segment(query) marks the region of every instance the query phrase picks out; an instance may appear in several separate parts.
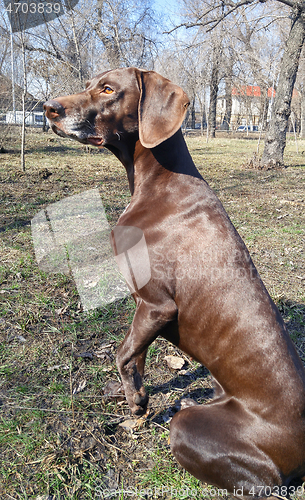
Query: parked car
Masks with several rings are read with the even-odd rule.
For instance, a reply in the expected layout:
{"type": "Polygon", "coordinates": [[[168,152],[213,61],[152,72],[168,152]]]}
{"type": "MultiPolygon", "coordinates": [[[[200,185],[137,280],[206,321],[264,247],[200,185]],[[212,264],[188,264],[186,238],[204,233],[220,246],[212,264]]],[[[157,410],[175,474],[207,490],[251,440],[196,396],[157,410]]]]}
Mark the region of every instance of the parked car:
{"type": "Polygon", "coordinates": [[[238,132],[247,132],[247,130],[250,132],[258,132],[258,126],[253,126],[251,130],[251,126],[241,125],[243,126],[239,126],[237,129],[238,132]]]}
{"type": "MultiPolygon", "coordinates": [[[[201,128],[201,123],[196,123],[194,128],[190,127],[188,127],[187,126],[186,131],[196,130],[200,130],[201,128]]],[[[207,125],[205,122],[203,125],[203,129],[205,129],[207,125]]]]}

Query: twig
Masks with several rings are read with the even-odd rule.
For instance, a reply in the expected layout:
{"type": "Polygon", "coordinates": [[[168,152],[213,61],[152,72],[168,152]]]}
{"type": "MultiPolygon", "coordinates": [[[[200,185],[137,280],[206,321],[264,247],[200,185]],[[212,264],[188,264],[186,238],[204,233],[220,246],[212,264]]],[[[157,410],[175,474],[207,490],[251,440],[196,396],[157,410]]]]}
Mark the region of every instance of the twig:
{"type": "Polygon", "coordinates": [[[152,424],[159,427],[164,430],[168,432],[170,430],[166,428],[159,424],[155,422],[151,421],[152,424]]]}
{"type": "Polygon", "coordinates": [[[35,461],[29,462],[25,462],[25,465],[31,465],[40,463],[44,461],[45,461],[45,457],[42,457],[44,458],[35,461]]]}
{"type": "MultiPolygon", "coordinates": [[[[72,362],[71,360],[69,369],[70,373],[70,390],[71,402],[72,416],[73,422],[75,422],[74,411],[73,393],[72,375],[72,371],[71,364],[72,366],[72,362]]],[[[73,344],[72,342],[71,349],[73,353],[73,344]]]]}
{"type": "MultiPolygon", "coordinates": [[[[102,437],[104,443],[109,446],[114,448],[122,453],[126,456],[128,456],[126,452],[125,452],[120,448],[110,443],[102,437]]],[[[96,441],[100,443],[103,447],[103,443],[100,440],[100,439],[95,436],[94,435],[90,429],[86,426],[86,427],[88,431],[96,441]]]]}
{"type": "Polygon", "coordinates": [[[292,114],[294,118],[294,121],[291,116],[290,119],[293,126],[294,135],[295,139],[296,149],[297,155],[299,152],[298,147],[298,143],[296,133],[295,124],[295,120],[294,113],[292,113],[292,114]]]}
{"type": "Polygon", "coordinates": [[[62,413],[70,413],[73,411],[71,410],[59,410],[47,409],[36,407],[30,407],[16,406],[13,404],[7,403],[9,406],[14,408],[15,409],[31,410],[47,412],[62,413]]]}

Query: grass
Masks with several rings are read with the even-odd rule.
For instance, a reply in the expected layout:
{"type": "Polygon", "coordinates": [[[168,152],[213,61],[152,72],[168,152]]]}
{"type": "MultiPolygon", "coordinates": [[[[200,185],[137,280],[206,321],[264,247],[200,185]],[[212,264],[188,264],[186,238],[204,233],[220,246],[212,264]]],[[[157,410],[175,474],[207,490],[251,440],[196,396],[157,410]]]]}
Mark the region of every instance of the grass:
{"type": "MultiPolygon", "coordinates": [[[[117,498],[124,498],[123,490],[136,491],[139,498],[146,498],[140,490],[158,489],[157,498],[183,498],[181,491],[188,491],[189,497],[215,498],[212,487],[202,485],[180,467],[170,454],[168,442],[169,418],[173,413],[176,402],[183,396],[191,396],[204,403],[211,397],[211,377],[206,370],[186,357],[187,365],[184,373],[172,373],[164,361],[164,355],[182,353],[162,339],[158,339],[149,349],[145,382],[150,398],[151,418],[139,422],[134,431],[126,432],[119,424],[131,417],[126,402],[108,402],[103,395],[103,388],[109,380],[119,380],[114,360],[116,350],[126,333],[133,318],[134,304],[129,297],[90,312],[83,311],[75,285],[70,276],[40,271],[35,258],[31,235],[31,219],[41,210],[54,202],[89,189],[98,188],[109,222],[113,226],[130,199],[125,171],[113,155],[95,150],[88,154],[80,145],[35,130],[27,133],[26,173],[19,171],[18,137],[12,137],[6,147],[10,151],[0,155],[1,201],[0,224],[0,333],[1,337],[0,358],[0,499],[101,499],[106,490],[118,489],[117,498]]],[[[216,192],[248,247],[263,280],[278,305],[301,357],[305,362],[305,266],[304,262],[305,224],[304,202],[305,198],[305,141],[299,141],[299,155],[295,151],[294,141],[288,140],[285,159],[286,169],[273,171],[260,171],[247,168],[247,163],[256,149],[256,140],[223,136],[207,143],[201,136],[186,138],[197,167],[216,192]]]]}

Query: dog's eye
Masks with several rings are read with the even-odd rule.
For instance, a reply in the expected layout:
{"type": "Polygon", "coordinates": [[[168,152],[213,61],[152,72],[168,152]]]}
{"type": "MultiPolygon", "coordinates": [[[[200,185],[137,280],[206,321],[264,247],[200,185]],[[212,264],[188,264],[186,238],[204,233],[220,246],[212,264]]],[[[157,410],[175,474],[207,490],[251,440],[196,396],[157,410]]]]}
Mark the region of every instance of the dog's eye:
{"type": "Polygon", "coordinates": [[[107,94],[109,94],[113,93],[113,91],[109,86],[105,86],[107,87],[104,87],[103,92],[107,94]]]}

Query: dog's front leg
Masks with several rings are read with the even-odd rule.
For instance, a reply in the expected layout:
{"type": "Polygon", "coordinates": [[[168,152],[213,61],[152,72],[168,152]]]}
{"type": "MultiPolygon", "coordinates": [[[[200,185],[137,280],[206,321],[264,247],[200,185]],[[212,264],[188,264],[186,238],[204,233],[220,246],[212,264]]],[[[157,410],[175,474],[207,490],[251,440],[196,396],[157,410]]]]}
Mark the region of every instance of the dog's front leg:
{"type": "Polygon", "coordinates": [[[138,415],[145,413],[147,406],[148,398],[143,385],[142,379],[146,354],[148,346],[159,336],[167,332],[173,322],[176,322],[177,314],[176,303],[172,302],[158,306],[144,301],[140,299],[138,303],[132,324],[123,342],[119,348],[116,361],[121,377],[127,401],[133,414],[138,415]]]}

